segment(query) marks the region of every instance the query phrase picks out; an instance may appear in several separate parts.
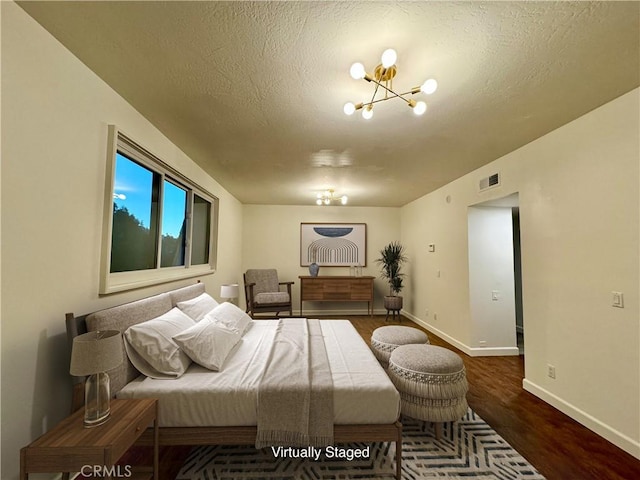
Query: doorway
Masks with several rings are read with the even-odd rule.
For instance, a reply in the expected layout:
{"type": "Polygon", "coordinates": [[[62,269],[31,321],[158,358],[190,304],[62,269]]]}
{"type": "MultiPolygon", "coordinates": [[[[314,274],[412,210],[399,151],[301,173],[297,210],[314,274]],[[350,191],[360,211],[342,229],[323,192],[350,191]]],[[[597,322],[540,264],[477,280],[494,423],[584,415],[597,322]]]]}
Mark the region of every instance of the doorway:
{"type": "Polygon", "coordinates": [[[520,228],[519,196],[515,194],[470,206],[468,210],[469,271],[470,307],[472,322],[472,348],[480,355],[524,355],[524,325],[523,321],[520,228]]]}
{"type": "Polygon", "coordinates": [[[517,345],[520,355],[524,355],[524,336],[523,313],[522,288],[521,254],[520,233],[520,218],[519,207],[515,205],[512,209],[513,243],[514,277],[515,295],[515,306],[516,328],[517,345]]]}

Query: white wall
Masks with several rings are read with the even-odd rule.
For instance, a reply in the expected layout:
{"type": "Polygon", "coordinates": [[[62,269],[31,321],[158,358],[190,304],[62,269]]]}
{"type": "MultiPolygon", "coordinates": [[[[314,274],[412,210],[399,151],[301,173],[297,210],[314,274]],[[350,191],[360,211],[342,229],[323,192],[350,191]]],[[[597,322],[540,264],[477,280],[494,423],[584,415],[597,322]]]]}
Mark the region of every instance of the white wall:
{"type": "Polygon", "coordinates": [[[193,279],[102,297],[98,296],[102,220],[107,148],[107,125],[113,122],[155,154],[220,198],[220,225],[217,273],[202,278],[208,290],[217,298],[220,284],[240,281],[242,206],[146,120],[13,2],[2,2],[2,222],[1,387],[2,479],[18,478],[20,449],[69,414],[71,389],[64,323],[64,312],[86,313],[192,283],[193,279]]]}
{"type": "Polygon", "coordinates": [[[499,207],[470,207],[468,211],[468,252],[471,325],[471,346],[498,354],[518,355],[516,340],[515,292],[512,217],[511,208],[499,207]]]}
{"type": "Polygon", "coordinates": [[[519,191],[523,294],[523,315],[526,354],[524,387],[640,459],[640,409],[639,236],[640,90],[636,89],[574,121],[402,208],[401,239],[408,249],[412,264],[411,288],[405,293],[405,307],[414,317],[464,350],[470,351],[474,341],[468,281],[467,207],[519,191]],[[502,174],[501,186],[482,193],[478,193],[478,180],[498,171],[502,174]],[[611,307],[611,291],[625,292],[625,309],[611,307]],[[556,380],[547,377],[547,364],[556,366],[556,380]],[[436,243],[436,252],[429,253],[426,246],[431,242],[436,243]]]}
{"type": "MultiPolygon", "coordinates": [[[[328,223],[367,223],[367,258],[366,265],[363,269],[363,275],[379,277],[379,267],[375,262],[380,250],[391,241],[399,240],[400,232],[400,208],[369,208],[365,207],[283,206],[245,205],[243,209],[243,241],[242,256],[243,270],[250,268],[277,268],[280,281],[295,281],[293,288],[293,303],[294,311],[299,310],[299,292],[300,284],[298,276],[309,275],[308,267],[300,267],[300,224],[309,222],[328,223]]],[[[319,303],[305,302],[303,312],[305,316],[317,313],[327,314],[340,313],[366,313],[366,302],[343,303],[319,303]]],[[[382,297],[388,294],[388,283],[377,277],[374,282],[375,296],[374,308],[382,309],[382,297]]],[[[319,275],[350,275],[349,267],[321,267],[319,275]]],[[[242,293],[241,302],[244,306],[244,294],[242,293]]],[[[310,204],[315,199],[310,197],[310,204]]]]}

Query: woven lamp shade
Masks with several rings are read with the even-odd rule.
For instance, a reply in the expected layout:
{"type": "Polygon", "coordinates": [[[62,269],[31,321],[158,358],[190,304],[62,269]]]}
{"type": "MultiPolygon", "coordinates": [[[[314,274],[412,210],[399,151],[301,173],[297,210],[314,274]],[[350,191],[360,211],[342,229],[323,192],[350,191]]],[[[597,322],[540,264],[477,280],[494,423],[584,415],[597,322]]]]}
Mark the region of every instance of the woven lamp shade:
{"type": "Polygon", "coordinates": [[[106,422],[110,415],[110,383],[109,376],[106,372],[113,369],[122,363],[123,355],[122,337],[120,332],[115,330],[89,332],[74,338],[73,342],[70,369],[70,373],[75,376],[86,376],[85,383],[85,407],[84,424],[85,428],[95,427],[106,422]]]}
{"type": "Polygon", "coordinates": [[[70,367],[70,373],[75,376],[85,376],[108,371],[118,366],[122,361],[122,338],[120,332],[115,330],[107,330],[105,331],[95,331],[74,337],[73,342],[72,353],[70,367]]]}

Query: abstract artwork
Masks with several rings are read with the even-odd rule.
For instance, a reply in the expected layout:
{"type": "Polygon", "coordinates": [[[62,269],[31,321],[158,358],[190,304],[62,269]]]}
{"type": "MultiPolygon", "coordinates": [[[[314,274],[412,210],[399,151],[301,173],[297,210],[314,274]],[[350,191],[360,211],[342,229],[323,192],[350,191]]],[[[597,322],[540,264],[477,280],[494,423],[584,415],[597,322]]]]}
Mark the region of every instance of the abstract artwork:
{"type": "Polygon", "coordinates": [[[354,265],[366,266],[366,224],[362,223],[301,223],[300,266],[308,266],[314,262],[321,266],[350,266],[354,265]]]}

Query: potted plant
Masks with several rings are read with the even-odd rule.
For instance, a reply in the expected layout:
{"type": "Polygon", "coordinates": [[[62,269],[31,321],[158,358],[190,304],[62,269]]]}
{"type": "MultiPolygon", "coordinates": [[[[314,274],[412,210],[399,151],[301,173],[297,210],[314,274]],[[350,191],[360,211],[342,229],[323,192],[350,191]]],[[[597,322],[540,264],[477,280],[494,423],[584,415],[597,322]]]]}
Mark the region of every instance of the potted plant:
{"type": "Polygon", "coordinates": [[[403,297],[398,295],[401,291],[403,287],[403,280],[404,274],[401,272],[402,266],[408,259],[404,254],[404,247],[399,242],[394,241],[384,247],[380,252],[380,257],[375,262],[381,265],[381,276],[388,281],[390,290],[390,295],[384,297],[384,307],[388,310],[399,311],[402,307],[403,301],[403,297]]]}

